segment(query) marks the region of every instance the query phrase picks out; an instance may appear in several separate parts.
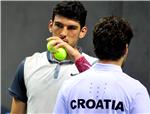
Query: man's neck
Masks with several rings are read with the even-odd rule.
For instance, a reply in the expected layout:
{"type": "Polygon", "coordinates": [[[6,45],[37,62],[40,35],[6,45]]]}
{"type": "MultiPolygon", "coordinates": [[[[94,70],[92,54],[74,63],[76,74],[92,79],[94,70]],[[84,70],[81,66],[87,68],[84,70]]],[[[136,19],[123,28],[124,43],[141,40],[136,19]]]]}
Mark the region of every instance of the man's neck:
{"type": "Polygon", "coordinates": [[[120,66],[122,66],[123,62],[124,62],[124,58],[123,57],[117,60],[100,60],[99,63],[108,64],[112,64],[120,66]]]}

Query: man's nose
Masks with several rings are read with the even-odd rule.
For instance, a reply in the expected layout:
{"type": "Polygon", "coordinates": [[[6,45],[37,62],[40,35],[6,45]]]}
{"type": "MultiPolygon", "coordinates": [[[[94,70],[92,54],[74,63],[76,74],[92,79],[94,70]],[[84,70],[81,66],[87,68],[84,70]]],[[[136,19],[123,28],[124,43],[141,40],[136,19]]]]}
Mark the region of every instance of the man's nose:
{"type": "Polygon", "coordinates": [[[61,32],[60,34],[60,38],[63,39],[67,36],[68,31],[66,27],[64,27],[61,32]]]}

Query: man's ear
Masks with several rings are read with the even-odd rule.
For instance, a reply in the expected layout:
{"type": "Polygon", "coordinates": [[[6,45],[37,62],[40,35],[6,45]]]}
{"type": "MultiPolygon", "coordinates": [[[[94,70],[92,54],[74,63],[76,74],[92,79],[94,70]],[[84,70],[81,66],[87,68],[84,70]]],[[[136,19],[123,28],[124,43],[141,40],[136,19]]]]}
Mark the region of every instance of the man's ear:
{"type": "Polygon", "coordinates": [[[51,34],[52,30],[53,21],[50,19],[48,23],[48,29],[51,34]]]}
{"type": "Polygon", "coordinates": [[[81,32],[80,30],[79,37],[80,39],[84,38],[86,34],[88,29],[87,28],[85,25],[83,28],[82,26],[81,32]]]}

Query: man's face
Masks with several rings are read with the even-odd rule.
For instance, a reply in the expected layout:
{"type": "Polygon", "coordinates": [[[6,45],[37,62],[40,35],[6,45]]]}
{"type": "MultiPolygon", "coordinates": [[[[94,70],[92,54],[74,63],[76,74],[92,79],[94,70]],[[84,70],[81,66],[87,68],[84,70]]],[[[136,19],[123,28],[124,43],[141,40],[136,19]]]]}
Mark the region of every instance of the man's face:
{"type": "Polygon", "coordinates": [[[52,32],[52,36],[56,36],[62,39],[62,40],[66,42],[73,47],[76,47],[77,43],[79,39],[79,38],[83,38],[85,35],[87,31],[87,28],[85,27],[81,28],[81,27],[78,21],[77,21],[67,18],[64,17],[59,15],[56,15],[54,19],[54,20],[49,23],[49,28],[51,31],[52,32]]]}

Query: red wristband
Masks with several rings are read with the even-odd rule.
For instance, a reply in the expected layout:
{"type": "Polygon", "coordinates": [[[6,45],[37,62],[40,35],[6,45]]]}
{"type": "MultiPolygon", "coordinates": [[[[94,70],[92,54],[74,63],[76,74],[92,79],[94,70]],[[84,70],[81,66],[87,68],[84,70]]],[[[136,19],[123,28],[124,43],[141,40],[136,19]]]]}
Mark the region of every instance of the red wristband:
{"type": "Polygon", "coordinates": [[[86,60],[84,56],[82,56],[74,62],[76,63],[75,64],[77,68],[80,73],[85,71],[91,67],[91,64],[86,60]]]}

